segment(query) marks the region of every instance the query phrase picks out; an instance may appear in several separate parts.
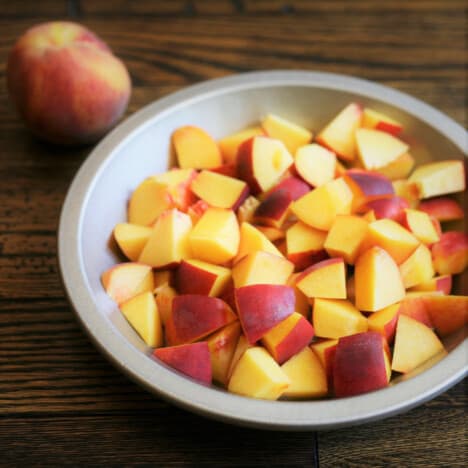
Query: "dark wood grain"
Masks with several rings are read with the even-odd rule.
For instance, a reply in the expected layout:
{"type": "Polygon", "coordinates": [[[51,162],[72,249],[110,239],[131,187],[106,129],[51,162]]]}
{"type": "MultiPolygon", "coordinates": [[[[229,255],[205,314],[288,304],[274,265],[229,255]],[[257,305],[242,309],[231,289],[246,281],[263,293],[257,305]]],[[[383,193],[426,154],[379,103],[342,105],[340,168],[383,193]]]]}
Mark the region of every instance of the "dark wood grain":
{"type": "Polygon", "coordinates": [[[319,433],[275,433],[233,427],[184,412],[145,392],[119,373],[101,356],[80,329],[65,298],[58,274],[56,259],[56,232],[61,206],[69,183],[91,148],[56,148],[35,139],[25,130],[11,106],[4,88],[7,53],[20,33],[35,23],[57,19],[72,19],[84,23],[103,37],[128,66],[133,82],[133,93],[127,115],[163,95],[202,80],[243,71],[274,68],[320,70],[350,74],[380,82],[410,93],[441,109],[460,123],[466,126],[466,10],[465,1],[313,1],[241,0],[159,1],[50,0],[42,1],[3,2],[0,20],[0,202],[0,466],[120,465],[195,466],[315,466],[319,460],[321,466],[466,466],[466,387],[461,383],[432,401],[400,416],[358,427],[319,433]]]}

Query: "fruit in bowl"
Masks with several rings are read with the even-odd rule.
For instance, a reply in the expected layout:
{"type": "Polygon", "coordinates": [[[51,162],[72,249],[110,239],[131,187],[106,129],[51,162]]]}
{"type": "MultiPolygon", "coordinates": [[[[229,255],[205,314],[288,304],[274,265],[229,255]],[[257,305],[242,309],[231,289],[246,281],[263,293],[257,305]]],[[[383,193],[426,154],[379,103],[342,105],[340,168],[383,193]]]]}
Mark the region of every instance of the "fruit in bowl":
{"type": "Polygon", "coordinates": [[[95,142],[117,123],[125,111],[131,93],[131,81],[125,65],[114,55],[104,41],[84,26],[71,22],[57,21],[37,25],[27,30],[17,41],[9,55],[6,73],[9,94],[26,124],[37,136],[54,143],[63,144],[79,144],[95,142]]]}
{"type": "Polygon", "coordinates": [[[178,166],[160,175],[149,174],[134,190],[129,199],[128,223],[115,226],[114,238],[128,261],[103,272],[102,283],[135,330],[154,351],[153,356],[181,373],[205,385],[213,383],[242,396],[272,400],[354,396],[386,387],[400,375],[410,373],[431,359],[441,359],[448,353],[441,339],[463,328],[468,318],[468,297],[451,294],[451,277],[465,271],[468,261],[468,237],[463,232],[440,227],[444,205],[459,218],[464,214],[451,194],[465,191],[464,162],[455,159],[414,165],[402,124],[380,112],[354,102],[341,109],[314,137],[312,130],[270,113],[254,127],[224,137],[220,144],[204,130],[193,125],[177,128],[171,135],[178,166]],[[228,157],[222,155],[226,142],[230,142],[228,157]],[[141,305],[128,313],[129,302],[141,305]],[[168,287],[171,292],[168,303],[164,298],[168,287]],[[158,301],[165,304],[164,312],[158,308],[158,301]]]}
{"type": "MultiPolygon", "coordinates": [[[[267,134],[256,121],[272,112],[308,131],[294,132],[304,138],[312,129],[317,136],[349,102],[358,102],[401,124],[402,130],[391,134],[408,145],[408,152],[378,171],[392,180],[395,197],[368,201],[364,214],[338,215],[341,226],[351,226],[349,219],[363,218],[353,229],[357,238],[362,235],[362,225],[388,216],[403,226],[402,210],[408,208],[429,211],[436,232],[464,229],[460,213],[465,193],[442,195],[436,204],[425,206],[426,202],[407,180],[413,168],[434,161],[464,158],[466,132],[461,126],[437,110],[405,94],[365,80],[330,73],[295,71],[272,71],[240,74],[198,84],[156,101],[129,118],[96,147],[75,178],[62,209],[59,232],[60,271],[68,295],[79,320],[98,348],[125,374],[156,395],[193,412],[230,423],[270,429],[306,430],[335,428],[376,420],[406,411],[448,389],[467,375],[465,329],[457,332],[458,322],[444,319],[446,330],[436,335],[449,353],[434,366],[431,358],[412,372],[394,372],[388,387],[351,397],[332,398],[321,396],[332,387],[333,359],[339,339],[314,337],[309,345],[279,366],[290,380],[315,374],[312,389],[310,377],[282,392],[278,402],[240,397],[221,388],[227,386],[245,349],[259,348],[271,356],[278,348],[272,339],[295,327],[300,313],[310,322],[311,306],[335,305],[333,301],[347,301],[355,308],[356,281],[349,263],[357,253],[352,245],[342,252],[346,265],[346,299],[309,299],[295,285],[300,274],[309,264],[323,261],[341,247],[339,242],[323,243],[329,232],[298,222],[281,224],[283,209],[274,217],[263,206],[259,217],[253,215],[264,199],[250,194],[236,210],[241,238],[238,254],[245,267],[237,269],[240,285],[265,273],[262,263],[281,265],[281,277],[289,275],[286,286],[293,286],[296,310],[270,337],[271,354],[263,338],[252,346],[247,340],[238,319],[176,353],[170,351],[153,358],[153,351],[169,348],[148,346],[133,328],[102,286],[101,273],[126,260],[112,237],[113,228],[117,237],[130,239],[125,255],[137,265],[142,284],[123,274],[130,282],[124,294],[133,294],[150,281],[154,288],[125,311],[130,316],[136,305],[155,297],[163,332],[171,311],[173,298],[183,294],[210,294],[228,304],[236,315],[234,288],[224,288],[230,265],[206,266],[210,261],[187,259],[178,273],[175,268],[158,270],[138,262],[139,255],[152,231],[153,221],[168,207],[188,215],[194,227],[210,205],[183,188],[192,181],[191,168],[170,171],[178,164],[170,139],[176,129],[196,125],[218,143],[222,157],[221,166],[200,169],[236,178],[234,161],[239,144],[249,138],[267,134]],[[197,375],[203,384],[173,368],[185,356],[206,355],[206,342],[209,350],[220,350],[211,364],[211,385],[207,385],[208,367],[201,366],[197,375]],[[129,220],[128,202],[144,179],[150,179],[138,196],[154,193],[156,202],[148,211],[132,213],[148,221],[129,220]],[[183,280],[195,270],[203,272],[199,285],[183,280]],[[167,185],[171,198],[160,197],[167,185]],[[232,360],[225,374],[225,360],[232,360]],[[285,229],[294,226],[287,237],[285,229]],[[180,291],[179,284],[190,286],[180,291]],[[137,229],[128,225],[142,223],[137,229]]],[[[462,286],[466,273],[459,275],[435,274],[430,281],[407,288],[404,300],[376,312],[359,312],[368,322],[368,331],[382,330],[392,342],[400,309],[418,309],[411,314],[427,321],[421,304],[431,295],[431,307],[444,311],[464,307],[462,286]],[[440,296],[451,291],[451,299],[440,296]]],[[[286,203],[288,197],[296,197],[305,185],[311,186],[340,176],[359,163],[359,158],[351,164],[333,156],[329,147],[308,164],[303,153],[296,172],[296,159],[289,175],[266,198],[286,203]],[[306,173],[311,166],[326,169],[315,178],[306,173]]],[[[270,131],[278,131],[279,118],[269,116],[270,131]]],[[[292,156],[294,141],[283,144],[292,156]]],[[[376,120],[368,119],[363,128],[372,127],[376,120]]],[[[114,277],[112,285],[126,284],[114,277]]],[[[266,354],[254,350],[249,357],[266,354]]],[[[161,335],[152,334],[155,344],[161,335]]],[[[314,135],[311,144],[320,144],[314,135]]]]}

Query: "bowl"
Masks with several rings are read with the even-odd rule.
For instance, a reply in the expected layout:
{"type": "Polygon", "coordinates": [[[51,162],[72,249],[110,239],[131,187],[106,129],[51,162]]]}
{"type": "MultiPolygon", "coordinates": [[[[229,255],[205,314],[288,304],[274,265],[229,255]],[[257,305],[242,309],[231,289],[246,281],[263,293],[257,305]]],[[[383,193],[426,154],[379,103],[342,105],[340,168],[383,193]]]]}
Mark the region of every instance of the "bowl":
{"type": "Polygon", "coordinates": [[[107,295],[100,282],[100,274],[118,261],[110,242],[113,225],[125,219],[127,202],[132,191],[146,176],[166,170],[171,158],[170,135],[177,127],[188,124],[200,126],[217,138],[227,135],[259,120],[262,115],[273,112],[316,131],[350,101],[357,101],[381,111],[403,123],[406,134],[411,136],[412,153],[419,163],[434,159],[463,158],[466,142],[466,131],[447,116],[426,104],[401,92],[365,80],[330,73],[297,71],[271,71],[246,73],[209,81],[192,86],[156,101],[133,115],[115,129],[97,145],[80,169],[71,185],[62,209],[58,235],[59,263],[64,287],[81,324],[98,348],[126,375],[153,393],[185,409],[226,422],[266,429],[289,430],[329,429],[363,423],[394,415],[419,405],[441,393],[461,380],[467,373],[468,344],[462,333],[450,338],[448,356],[428,369],[384,389],[348,398],[311,401],[264,401],[237,396],[220,389],[201,385],[156,362],[151,356],[151,351],[137,335],[123,317],[117,306],[107,295]]]}

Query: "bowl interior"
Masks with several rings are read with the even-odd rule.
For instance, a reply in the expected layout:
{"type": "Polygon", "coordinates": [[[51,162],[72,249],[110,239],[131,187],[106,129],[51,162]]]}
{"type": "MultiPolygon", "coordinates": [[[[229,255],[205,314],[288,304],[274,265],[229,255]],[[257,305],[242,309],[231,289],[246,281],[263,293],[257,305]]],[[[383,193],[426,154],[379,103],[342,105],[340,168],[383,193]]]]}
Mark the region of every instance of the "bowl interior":
{"type": "MultiPolygon", "coordinates": [[[[432,125],[417,117],[408,109],[404,110],[391,104],[389,100],[350,90],[346,91],[324,85],[266,83],[253,83],[242,86],[220,87],[212,90],[206,85],[203,93],[189,95],[185,100],[176,99],[164,106],[146,108],[138,118],[118,129],[95,150],[100,156],[93,168],[93,174],[88,174],[89,185],[71,189],[77,191],[81,188],[83,195],[78,211],[77,226],[67,227],[76,231],[79,265],[85,284],[81,294],[87,294],[94,309],[105,323],[113,337],[118,336],[141,355],[142,366],[162,367],[154,361],[147,363],[150,351],[125,320],[116,305],[103,290],[100,280],[101,273],[122,259],[117,254],[111,238],[112,231],[116,223],[126,220],[126,207],[131,193],[145,177],[165,171],[172,163],[170,135],[177,127],[189,124],[201,127],[217,139],[257,122],[267,113],[275,113],[316,132],[341,109],[351,101],[355,101],[383,112],[403,123],[405,130],[403,138],[407,140],[418,163],[434,159],[464,158],[460,148],[432,125]]],[[[65,275],[65,284],[73,301],[71,286],[65,275]]],[[[464,337],[460,336],[451,346],[457,346],[464,337]]],[[[78,311],[81,320],[85,321],[87,312],[83,314],[78,311]]],[[[85,179],[82,174],[77,177],[76,184],[85,179]]],[[[67,255],[61,247],[60,256],[67,255]]]]}

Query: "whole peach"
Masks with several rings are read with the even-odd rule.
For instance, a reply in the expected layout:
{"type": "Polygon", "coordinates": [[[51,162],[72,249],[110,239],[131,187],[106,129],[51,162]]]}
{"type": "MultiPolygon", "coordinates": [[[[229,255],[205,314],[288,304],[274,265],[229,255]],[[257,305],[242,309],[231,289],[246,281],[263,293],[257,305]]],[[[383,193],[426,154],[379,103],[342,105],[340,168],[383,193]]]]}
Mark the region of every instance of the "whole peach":
{"type": "Polygon", "coordinates": [[[9,56],[7,67],[7,81],[9,93],[26,125],[39,137],[54,143],[65,144],[91,143],[103,136],[122,116],[127,106],[131,90],[131,81],[125,65],[115,56],[104,42],[87,28],[73,22],[50,22],[37,25],[28,30],[18,39],[9,56]]]}

